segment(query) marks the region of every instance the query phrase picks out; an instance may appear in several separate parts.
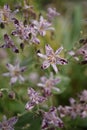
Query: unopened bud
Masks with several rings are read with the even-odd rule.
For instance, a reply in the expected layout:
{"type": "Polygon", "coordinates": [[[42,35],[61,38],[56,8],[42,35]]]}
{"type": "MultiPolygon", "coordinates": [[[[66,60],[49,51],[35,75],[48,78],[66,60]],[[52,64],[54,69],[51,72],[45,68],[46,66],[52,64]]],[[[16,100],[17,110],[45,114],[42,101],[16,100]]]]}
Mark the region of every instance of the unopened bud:
{"type": "Polygon", "coordinates": [[[1,21],[0,26],[2,29],[6,27],[5,26],[3,22],[2,23],[1,21]]]}
{"type": "Polygon", "coordinates": [[[24,48],[24,43],[22,43],[21,42],[20,47],[22,50],[23,52],[24,48]]]}
{"type": "Polygon", "coordinates": [[[8,96],[10,97],[8,98],[15,99],[15,92],[11,91],[12,92],[9,92],[8,96]]]}

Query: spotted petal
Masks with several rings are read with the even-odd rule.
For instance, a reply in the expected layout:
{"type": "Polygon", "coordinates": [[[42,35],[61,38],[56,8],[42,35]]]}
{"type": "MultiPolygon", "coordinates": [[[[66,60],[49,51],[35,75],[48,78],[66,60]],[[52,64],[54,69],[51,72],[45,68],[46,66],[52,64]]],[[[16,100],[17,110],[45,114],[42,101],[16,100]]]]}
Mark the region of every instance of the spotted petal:
{"type": "Polygon", "coordinates": [[[47,60],[45,60],[42,65],[41,68],[43,69],[47,69],[50,65],[49,61],[47,60]]]}
{"type": "Polygon", "coordinates": [[[9,71],[13,71],[14,70],[14,66],[11,64],[7,63],[6,66],[9,71]]]}
{"type": "Polygon", "coordinates": [[[35,104],[35,102],[28,102],[25,107],[26,110],[30,110],[33,109],[33,108],[35,104]]]}
{"type": "Polygon", "coordinates": [[[58,71],[56,64],[51,64],[55,72],[57,73],[58,71]]]}
{"type": "Polygon", "coordinates": [[[68,61],[63,58],[57,57],[56,60],[56,64],[64,65],[68,63],[68,61]]]}
{"type": "Polygon", "coordinates": [[[45,47],[47,57],[48,56],[49,56],[53,54],[54,52],[50,45],[47,44],[45,47]]]}
{"type": "Polygon", "coordinates": [[[55,53],[56,55],[60,54],[63,49],[62,45],[58,50],[57,49],[55,53]]]}
{"type": "Polygon", "coordinates": [[[8,125],[13,126],[15,124],[17,124],[15,123],[19,120],[18,119],[17,117],[13,117],[8,120],[8,125]]]}
{"type": "Polygon", "coordinates": [[[11,78],[10,83],[11,85],[15,83],[16,82],[18,78],[16,76],[11,78]]]}

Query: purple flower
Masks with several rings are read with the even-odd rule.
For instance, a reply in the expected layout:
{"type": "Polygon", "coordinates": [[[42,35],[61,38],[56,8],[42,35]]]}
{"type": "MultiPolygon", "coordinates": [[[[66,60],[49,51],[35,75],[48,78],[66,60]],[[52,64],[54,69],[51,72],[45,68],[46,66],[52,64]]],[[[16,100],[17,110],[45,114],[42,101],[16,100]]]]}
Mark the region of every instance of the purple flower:
{"type": "Polygon", "coordinates": [[[27,5],[27,3],[28,2],[24,1],[24,5],[23,10],[24,17],[27,21],[29,18],[36,18],[36,14],[34,10],[32,9],[35,8],[31,5],[27,5]]]}
{"type": "Polygon", "coordinates": [[[16,117],[11,117],[11,118],[7,120],[6,116],[3,116],[3,120],[4,121],[0,122],[0,130],[14,130],[14,126],[18,120],[18,118],[16,117]]]}
{"type": "Polygon", "coordinates": [[[7,4],[5,5],[4,5],[3,9],[0,10],[0,23],[5,23],[6,24],[13,21],[12,20],[12,19],[14,16],[18,11],[18,10],[13,11],[15,12],[11,12],[10,8],[7,4]]]}
{"type": "Polygon", "coordinates": [[[18,53],[19,53],[19,51],[17,47],[16,47],[14,43],[10,37],[10,36],[7,35],[9,34],[4,34],[4,39],[5,43],[4,44],[0,46],[0,48],[11,48],[13,52],[18,53]]]}
{"type": "Polygon", "coordinates": [[[82,91],[81,95],[80,93],[79,95],[80,101],[82,101],[87,102],[87,90],[83,90],[85,91],[82,91]]]}
{"type": "Polygon", "coordinates": [[[58,70],[56,64],[60,64],[61,65],[69,63],[68,62],[68,61],[60,57],[59,56],[60,53],[63,49],[63,47],[60,47],[58,50],[57,49],[55,53],[53,50],[50,46],[50,45],[47,44],[45,47],[46,53],[45,55],[40,53],[41,52],[37,52],[37,55],[44,59],[45,59],[45,60],[42,65],[42,69],[46,69],[51,65],[56,73],[58,72],[58,70]]]}
{"type": "Polygon", "coordinates": [[[57,12],[56,9],[57,8],[48,8],[47,13],[48,11],[47,16],[49,20],[53,20],[55,17],[60,15],[61,14],[57,12]]]}
{"type": "Polygon", "coordinates": [[[61,118],[66,116],[70,115],[70,114],[72,111],[72,107],[70,106],[66,106],[64,107],[60,105],[58,108],[58,111],[61,118]]]}
{"type": "Polygon", "coordinates": [[[44,112],[43,115],[42,128],[43,129],[49,129],[47,128],[51,127],[54,128],[52,127],[56,128],[54,127],[62,128],[64,125],[62,120],[58,117],[57,113],[57,109],[54,107],[50,108],[51,109],[47,112],[44,112]]]}
{"type": "Polygon", "coordinates": [[[76,51],[76,54],[77,56],[82,55],[84,60],[87,60],[87,44],[84,45],[76,51]]]}
{"type": "Polygon", "coordinates": [[[30,101],[26,104],[25,108],[28,110],[31,110],[34,106],[39,104],[45,101],[47,99],[45,97],[41,96],[39,96],[41,95],[32,88],[29,88],[28,90],[28,94],[30,101]]]}
{"type": "Polygon", "coordinates": [[[87,43],[84,43],[80,48],[74,51],[70,51],[69,54],[74,57],[74,60],[75,58],[78,62],[80,59],[80,55],[82,58],[81,64],[87,64],[87,43]]]}
{"type": "Polygon", "coordinates": [[[70,106],[64,106],[66,107],[60,106],[59,105],[58,110],[60,117],[62,117],[69,116],[74,119],[78,116],[84,118],[86,118],[87,116],[87,104],[84,98],[82,97],[83,95],[83,92],[86,92],[84,91],[83,90],[82,95],[79,96],[80,99],[78,101],[74,100],[76,99],[70,98],[70,106]]]}
{"type": "Polygon", "coordinates": [[[0,23],[8,23],[11,19],[11,11],[8,5],[4,5],[3,9],[0,10],[0,23]]]}
{"type": "Polygon", "coordinates": [[[54,28],[53,28],[51,23],[50,23],[45,19],[41,16],[40,15],[40,19],[39,22],[35,20],[32,22],[36,27],[38,31],[41,36],[45,36],[46,35],[46,31],[49,30],[54,30],[54,28]]]}
{"type": "Polygon", "coordinates": [[[61,90],[54,85],[58,84],[60,82],[60,78],[54,78],[52,73],[51,72],[50,78],[44,77],[46,76],[41,77],[41,83],[36,84],[38,85],[38,86],[43,88],[44,89],[44,93],[46,97],[47,96],[51,95],[52,91],[53,90],[57,92],[59,92],[61,90]]]}
{"type": "Polygon", "coordinates": [[[6,66],[9,71],[9,72],[3,74],[3,76],[10,76],[11,77],[10,82],[11,86],[12,85],[16,82],[17,82],[18,79],[20,83],[24,81],[24,79],[22,75],[20,74],[26,70],[26,67],[21,67],[20,68],[19,63],[18,61],[14,67],[13,65],[8,63],[6,66]]]}

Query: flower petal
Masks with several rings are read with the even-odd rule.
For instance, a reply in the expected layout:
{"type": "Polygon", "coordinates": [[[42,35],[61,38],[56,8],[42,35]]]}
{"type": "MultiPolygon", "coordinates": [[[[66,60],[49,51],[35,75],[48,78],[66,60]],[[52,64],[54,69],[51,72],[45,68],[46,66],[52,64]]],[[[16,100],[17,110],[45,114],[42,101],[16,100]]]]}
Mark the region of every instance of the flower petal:
{"type": "Polygon", "coordinates": [[[47,56],[41,53],[37,52],[37,55],[42,58],[45,59],[47,59],[47,56]]]}
{"type": "Polygon", "coordinates": [[[20,75],[19,74],[19,79],[20,83],[23,82],[24,82],[24,77],[20,75]]]}
{"type": "Polygon", "coordinates": [[[2,76],[6,76],[6,77],[10,76],[10,73],[8,71],[7,73],[3,73],[2,76]]]}
{"type": "Polygon", "coordinates": [[[60,78],[55,78],[57,79],[53,79],[51,80],[54,85],[58,84],[61,80],[60,78]]]}
{"type": "Polygon", "coordinates": [[[42,76],[40,79],[42,83],[46,83],[47,79],[45,76],[42,76]]]}
{"type": "Polygon", "coordinates": [[[45,84],[40,83],[36,84],[40,87],[43,87],[44,89],[45,85],[45,84]]]}
{"type": "Polygon", "coordinates": [[[14,66],[11,64],[7,63],[6,66],[9,71],[13,71],[14,70],[14,66]]]}
{"type": "Polygon", "coordinates": [[[56,87],[53,87],[52,89],[57,92],[60,92],[60,89],[56,87]]]}
{"type": "Polygon", "coordinates": [[[47,60],[45,60],[42,65],[41,68],[43,69],[47,69],[50,65],[49,61],[47,60]]]}
{"type": "Polygon", "coordinates": [[[57,55],[61,53],[60,52],[63,50],[63,46],[60,47],[60,48],[56,50],[55,54],[57,55]]]}
{"type": "Polygon", "coordinates": [[[28,102],[25,106],[26,111],[27,110],[30,110],[34,107],[35,103],[33,102],[28,102]]]}
{"type": "Polygon", "coordinates": [[[47,57],[48,56],[49,56],[53,54],[54,52],[50,45],[48,43],[45,47],[47,57]]]}
{"type": "Polygon", "coordinates": [[[10,81],[10,83],[11,85],[15,83],[17,81],[18,77],[12,77],[10,81]]]}
{"type": "Polygon", "coordinates": [[[8,120],[8,125],[13,126],[15,124],[17,124],[15,123],[19,120],[18,119],[17,117],[13,117],[8,120]]]}
{"type": "Polygon", "coordinates": [[[63,58],[57,57],[56,60],[56,64],[64,65],[68,63],[68,61],[63,58]]]}
{"type": "Polygon", "coordinates": [[[57,73],[58,71],[56,64],[51,64],[55,72],[57,73]]]}

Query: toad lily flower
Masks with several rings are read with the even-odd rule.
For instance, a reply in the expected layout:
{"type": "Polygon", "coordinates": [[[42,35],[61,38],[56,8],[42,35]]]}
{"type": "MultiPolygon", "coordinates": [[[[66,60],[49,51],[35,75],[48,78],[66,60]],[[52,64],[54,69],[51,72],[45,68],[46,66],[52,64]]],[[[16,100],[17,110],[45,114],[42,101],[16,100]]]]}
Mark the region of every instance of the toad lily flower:
{"type": "Polygon", "coordinates": [[[47,16],[49,20],[53,20],[55,17],[60,15],[61,14],[57,12],[56,9],[57,8],[48,8],[47,13],[48,11],[47,16]]]}
{"type": "Polygon", "coordinates": [[[79,94],[80,101],[87,102],[87,90],[84,90],[80,93],[82,94],[79,94]]]}
{"type": "Polygon", "coordinates": [[[45,36],[46,35],[46,31],[49,30],[54,30],[54,28],[52,27],[50,22],[49,22],[41,16],[40,15],[40,19],[39,22],[35,20],[34,19],[33,23],[36,27],[38,31],[41,36],[45,36]]]}
{"type": "Polygon", "coordinates": [[[0,130],[14,130],[14,127],[13,127],[16,123],[18,120],[18,118],[16,117],[11,117],[11,118],[7,120],[6,116],[3,116],[3,120],[4,121],[0,122],[0,130]]]}
{"type": "Polygon", "coordinates": [[[20,83],[24,81],[24,79],[21,74],[21,73],[25,71],[26,67],[19,67],[19,63],[17,63],[14,67],[13,65],[8,63],[6,66],[9,71],[9,72],[3,74],[3,76],[10,76],[11,77],[10,84],[13,85],[18,79],[20,83]]]}
{"type": "Polygon", "coordinates": [[[9,6],[7,5],[8,4],[4,5],[3,9],[0,9],[0,23],[9,24],[7,23],[12,22],[12,19],[14,16],[18,11],[18,9],[12,12],[9,6]]]}
{"type": "Polygon", "coordinates": [[[27,110],[31,110],[34,106],[39,104],[46,100],[46,98],[42,96],[40,96],[38,92],[36,92],[33,88],[29,88],[28,91],[28,93],[30,100],[26,105],[25,107],[27,110]]]}
{"type": "Polygon", "coordinates": [[[17,47],[15,45],[13,41],[9,35],[8,34],[4,34],[4,39],[5,43],[0,46],[0,48],[11,48],[13,52],[18,53],[19,53],[19,51],[17,47]]]}
{"type": "Polygon", "coordinates": [[[60,52],[63,50],[63,47],[61,47],[57,50],[55,51],[57,52],[54,52],[50,45],[47,44],[45,47],[46,53],[45,55],[40,53],[38,50],[37,54],[39,57],[40,55],[40,57],[45,59],[45,61],[43,63],[41,68],[44,69],[46,69],[51,65],[56,73],[58,72],[58,70],[56,64],[58,64],[63,65],[68,63],[68,61],[63,58],[59,57],[60,52]]]}
{"type": "Polygon", "coordinates": [[[0,23],[3,22],[1,23],[6,23],[12,19],[10,19],[11,17],[11,11],[8,5],[4,5],[3,9],[1,10],[0,11],[0,23]]]}
{"type": "Polygon", "coordinates": [[[44,112],[43,115],[42,128],[43,129],[47,129],[52,127],[53,128],[57,127],[58,128],[63,128],[64,125],[62,120],[57,116],[57,111],[56,107],[51,107],[49,111],[48,112],[44,112]]]}
{"type": "Polygon", "coordinates": [[[46,96],[50,96],[52,92],[53,89],[54,91],[58,92],[61,90],[54,85],[58,84],[60,82],[60,78],[54,78],[51,72],[51,75],[49,79],[46,77],[45,76],[41,77],[41,83],[36,84],[38,85],[38,86],[43,88],[44,90],[45,97],[46,96]]]}

